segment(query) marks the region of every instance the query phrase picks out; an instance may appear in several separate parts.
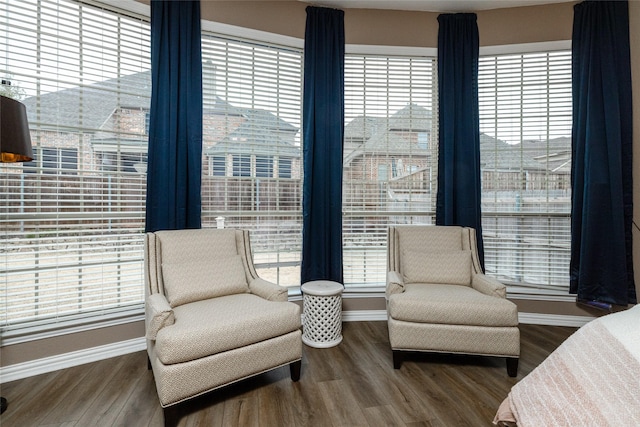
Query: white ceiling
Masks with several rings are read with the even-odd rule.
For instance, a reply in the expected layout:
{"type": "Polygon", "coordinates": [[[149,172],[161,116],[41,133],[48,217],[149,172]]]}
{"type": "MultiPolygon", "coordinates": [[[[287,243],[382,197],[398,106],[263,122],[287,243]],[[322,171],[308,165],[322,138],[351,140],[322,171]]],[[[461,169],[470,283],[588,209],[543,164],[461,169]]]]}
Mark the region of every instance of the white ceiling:
{"type": "Polygon", "coordinates": [[[307,3],[309,3],[319,6],[323,6],[342,9],[355,8],[378,9],[410,10],[419,11],[444,12],[471,12],[483,10],[516,7],[537,5],[555,3],[568,2],[573,0],[303,0],[307,3]]]}

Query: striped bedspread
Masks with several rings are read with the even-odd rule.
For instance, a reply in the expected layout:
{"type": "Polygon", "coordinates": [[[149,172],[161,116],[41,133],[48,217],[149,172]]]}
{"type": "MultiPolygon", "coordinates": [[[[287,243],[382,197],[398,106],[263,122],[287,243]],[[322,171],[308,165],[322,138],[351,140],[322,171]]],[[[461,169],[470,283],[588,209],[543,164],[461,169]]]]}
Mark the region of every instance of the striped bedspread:
{"type": "Polygon", "coordinates": [[[635,426],[640,426],[640,305],[631,309],[601,317],[588,323],[573,334],[540,365],[514,386],[496,414],[494,424],[501,426],[536,427],[547,426],[635,426]]]}

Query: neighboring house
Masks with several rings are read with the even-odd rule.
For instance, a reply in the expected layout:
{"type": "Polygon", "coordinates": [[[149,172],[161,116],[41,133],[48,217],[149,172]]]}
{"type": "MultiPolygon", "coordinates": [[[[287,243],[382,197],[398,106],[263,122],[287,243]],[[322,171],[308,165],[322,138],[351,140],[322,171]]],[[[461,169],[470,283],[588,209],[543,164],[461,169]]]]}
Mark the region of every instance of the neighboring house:
{"type": "Polygon", "coordinates": [[[569,169],[555,161],[545,161],[554,157],[553,152],[563,146],[558,140],[544,141],[524,141],[521,148],[518,144],[512,145],[483,133],[480,135],[481,165],[483,172],[483,191],[500,191],[565,190],[570,189],[570,159],[564,158],[561,163],[569,162],[569,169]],[[545,157],[546,153],[550,153],[552,157],[545,157]]]}
{"type": "Polygon", "coordinates": [[[430,169],[432,148],[432,111],[412,103],[388,117],[378,117],[358,116],[345,125],[345,153],[343,165],[345,186],[344,199],[348,205],[353,201],[358,201],[360,210],[400,210],[406,208],[408,204],[425,207],[429,205],[435,186],[435,178],[430,169]]]}
{"type": "Polygon", "coordinates": [[[570,174],[571,170],[571,137],[559,137],[546,141],[547,140],[523,141],[524,149],[537,161],[543,164],[549,171],[566,174],[570,174]]]}
{"type": "Polygon", "coordinates": [[[58,167],[58,174],[76,174],[81,171],[85,176],[100,175],[100,171],[109,171],[118,170],[130,172],[136,172],[132,165],[142,162],[146,164],[146,150],[150,86],[151,86],[149,71],[107,80],[82,87],[77,87],[50,92],[38,97],[29,97],[23,101],[27,108],[28,116],[31,128],[35,130],[33,137],[35,160],[25,164],[25,173],[30,169],[42,166],[45,173],[54,173],[49,167],[58,167]]]}
{"type": "MultiPolygon", "coordinates": [[[[410,104],[388,118],[359,116],[345,125],[344,198],[346,206],[354,203],[358,210],[384,212],[429,211],[434,208],[437,188],[437,158],[433,158],[437,141],[432,139],[432,112],[415,104],[410,104]]],[[[480,137],[480,146],[483,194],[483,211],[488,218],[495,217],[494,223],[520,230],[525,226],[512,216],[514,212],[537,212],[542,204],[553,212],[568,213],[570,208],[570,153],[566,153],[567,141],[562,138],[549,141],[528,141],[512,145],[483,133],[480,137]]],[[[542,229],[540,220],[533,218],[527,221],[527,228],[542,229]]],[[[417,220],[405,216],[390,219],[397,222],[417,220]]],[[[364,222],[374,223],[381,218],[373,215],[364,222]]],[[[565,216],[550,221],[566,221],[565,216]]]]}
{"type": "MultiPolygon", "coordinates": [[[[149,119],[150,72],[146,71],[81,87],[60,90],[24,100],[32,129],[37,129],[34,133],[35,160],[25,164],[25,170],[35,171],[38,166],[58,168],[58,174],[77,174],[80,170],[85,174],[99,175],[103,172],[145,173],[146,167],[149,119]]],[[[268,111],[236,107],[216,96],[212,105],[205,107],[203,114],[203,152],[207,159],[205,163],[205,176],[238,176],[300,178],[300,147],[295,140],[298,129],[268,111]]]]}
{"type": "MultiPolygon", "coordinates": [[[[150,71],[146,71],[74,88],[60,90],[25,99],[34,145],[34,161],[24,163],[23,170],[29,177],[25,185],[50,188],[51,198],[42,201],[43,206],[55,206],[80,199],[83,203],[67,206],[71,210],[100,208],[106,198],[110,212],[135,210],[143,213],[147,162],[149,119],[150,71]]],[[[202,183],[203,205],[209,211],[228,216],[246,211],[263,210],[296,211],[301,203],[301,154],[297,128],[267,111],[234,106],[216,96],[212,102],[207,103],[203,112],[203,178],[202,183]]],[[[26,211],[40,209],[24,199],[22,209],[26,211]]]]}
{"type": "Polygon", "coordinates": [[[218,212],[225,212],[229,214],[254,211],[299,211],[301,204],[301,147],[297,139],[298,129],[273,114],[264,110],[236,108],[237,115],[242,120],[219,141],[204,146],[203,153],[206,158],[207,170],[205,174],[207,178],[203,180],[203,192],[206,196],[209,209],[218,212]]]}
{"type": "Polygon", "coordinates": [[[571,187],[570,168],[570,153],[559,162],[555,160],[546,160],[555,158],[554,152],[559,152],[566,147],[566,140],[536,141],[526,141],[521,144],[512,145],[482,133],[480,138],[483,196],[483,212],[537,212],[543,204],[549,211],[569,213],[570,209],[570,191],[571,187]],[[568,168],[561,164],[569,162],[568,168]],[[541,153],[552,153],[550,156],[541,153]]]}
{"type": "Polygon", "coordinates": [[[426,166],[430,154],[432,126],[431,111],[414,104],[410,104],[388,118],[360,116],[354,119],[345,126],[345,155],[343,164],[345,171],[344,180],[359,180],[384,181],[409,175],[426,166]]]}
{"type": "Polygon", "coordinates": [[[269,178],[300,178],[300,161],[301,153],[300,144],[296,142],[297,128],[265,110],[235,108],[239,115],[244,120],[220,141],[205,147],[204,152],[209,161],[209,176],[223,176],[269,178]]]}
{"type": "MultiPolygon", "coordinates": [[[[150,72],[146,71],[85,86],[61,90],[24,100],[34,134],[35,160],[24,164],[24,172],[42,172],[47,174],[101,177],[111,172],[120,172],[134,179],[142,178],[146,170],[149,115],[150,72]]],[[[301,155],[298,128],[265,110],[236,107],[216,96],[203,112],[204,185],[214,210],[290,210],[300,203],[301,155]]],[[[345,201],[360,200],[362,210],[404,210],[408,205],[428,209],[435,198],[437,175],[434,154],[434,125],[431,111],[412,102],[389,117],[359,116],[345,125],[344,160],[345,201]]],[[[495,192],[495,207],[526,203],[524,196],[535,199],[536,190],[557,190],[560,211],[565,209],[566,194],[570,187],[570,153],[566,152],[567,141],[563,138],[549,141],[524,141],[522,150],[485,134],[480,134],[483,192],[495,192]]]]}

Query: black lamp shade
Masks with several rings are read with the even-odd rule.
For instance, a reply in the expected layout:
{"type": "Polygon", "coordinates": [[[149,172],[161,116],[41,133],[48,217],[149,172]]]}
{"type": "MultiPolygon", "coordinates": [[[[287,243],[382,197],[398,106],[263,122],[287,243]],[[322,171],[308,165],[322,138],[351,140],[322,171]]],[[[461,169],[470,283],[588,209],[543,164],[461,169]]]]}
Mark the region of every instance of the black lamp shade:
{"type": "Polygon", "coordinates": [[[26,108],[24,104],[16,100],[0,95],[0,142],[1,162],[24,162],[33,160],[33,154],[31,141],[28,124],[26,108]]]}

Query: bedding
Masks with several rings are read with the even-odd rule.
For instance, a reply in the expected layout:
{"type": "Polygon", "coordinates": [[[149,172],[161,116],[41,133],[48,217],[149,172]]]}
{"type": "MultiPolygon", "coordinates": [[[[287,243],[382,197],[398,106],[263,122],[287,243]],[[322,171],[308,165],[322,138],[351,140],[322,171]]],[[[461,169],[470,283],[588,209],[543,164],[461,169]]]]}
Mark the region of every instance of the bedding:
{"type": "Polygon", "coordinates": [[[640,426],[640,305],[630,309],[601,317],[586,324],[573,334],[528,375],[512,387],[510,392],[499,408],[493,422],[499,426],[537,427],[546,426],[640,426]]]}

